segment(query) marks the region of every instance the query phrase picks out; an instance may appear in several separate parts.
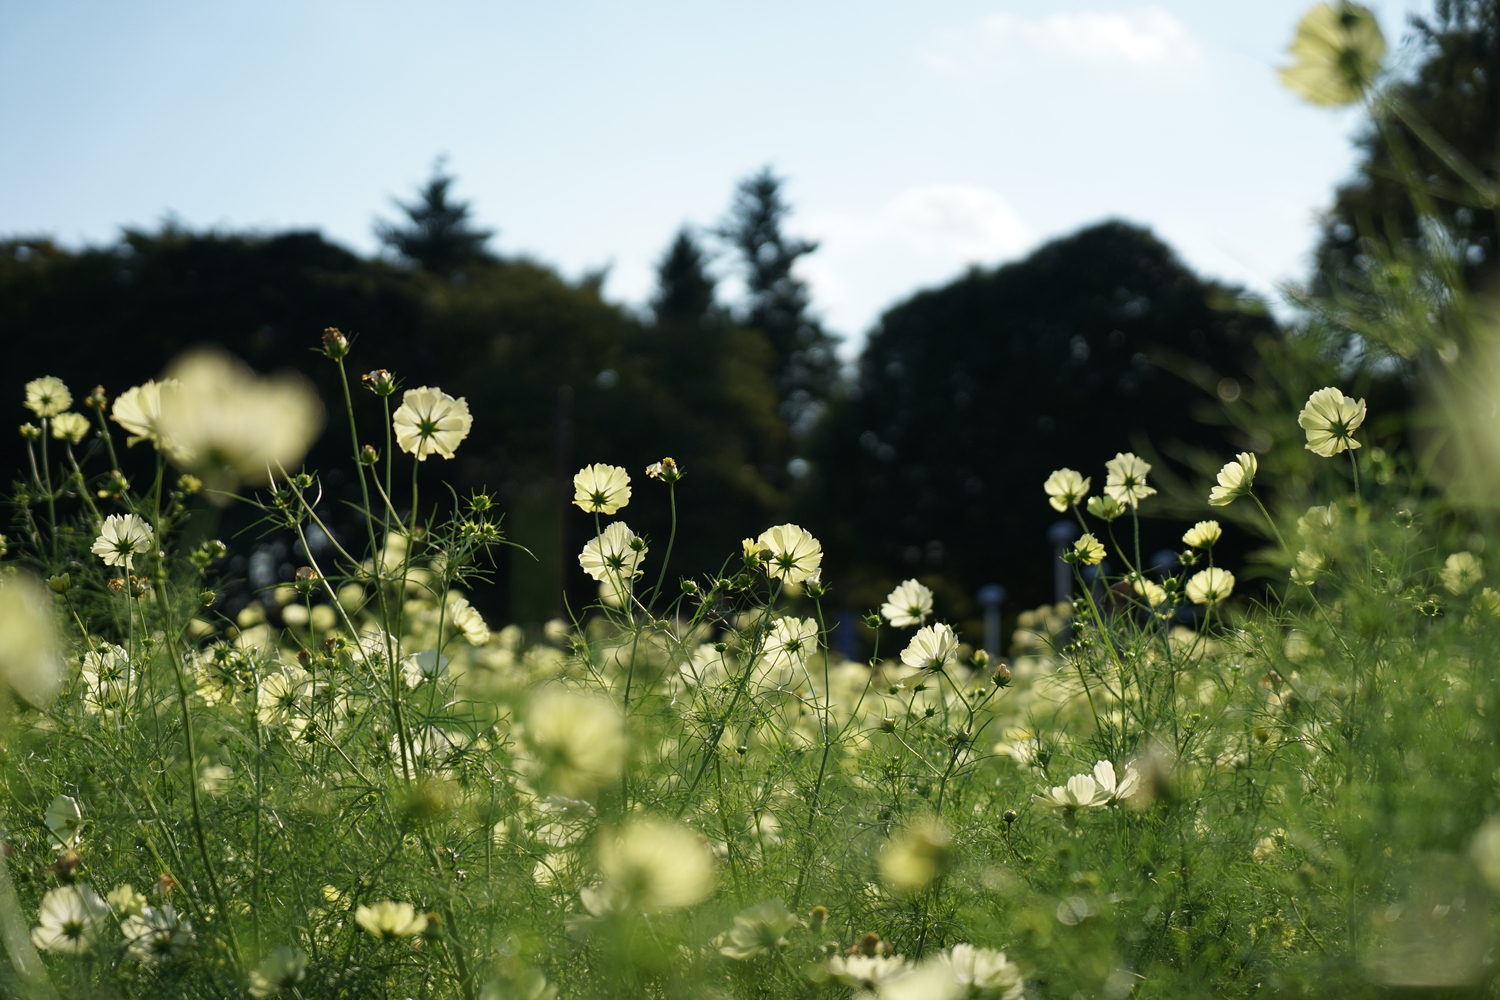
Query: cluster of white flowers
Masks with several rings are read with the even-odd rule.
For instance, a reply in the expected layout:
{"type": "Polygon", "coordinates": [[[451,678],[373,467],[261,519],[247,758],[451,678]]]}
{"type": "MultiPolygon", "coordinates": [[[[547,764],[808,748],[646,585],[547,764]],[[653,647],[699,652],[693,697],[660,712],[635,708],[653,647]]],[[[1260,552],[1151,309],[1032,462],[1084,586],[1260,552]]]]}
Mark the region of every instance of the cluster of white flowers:
{"type": "Polygon", "coordinates": [[[1140,776],[1133,763],[1126,764],[1122,776],[1117,777],[1114,765],[1108,761],[1098,761],[1091,774],[1076,774],[1063,785],[1050,787],[1034,797],[1035,801],[1066,810],[1082,808],[1096,808],[1113,804],[1133,796],[1139,788],[1140,776]]]}
{"type": "Polygon", "coordinates": [[[1019,968],[1000,951],[959,944],[916,963],[896,955],[863,955],[835,956],[829,960],[828,971],[833,979],[855,990],[856,997],[871,997],[880,1000],[1019,1000],[1024,994],[1024,980],[1019,968]]]}

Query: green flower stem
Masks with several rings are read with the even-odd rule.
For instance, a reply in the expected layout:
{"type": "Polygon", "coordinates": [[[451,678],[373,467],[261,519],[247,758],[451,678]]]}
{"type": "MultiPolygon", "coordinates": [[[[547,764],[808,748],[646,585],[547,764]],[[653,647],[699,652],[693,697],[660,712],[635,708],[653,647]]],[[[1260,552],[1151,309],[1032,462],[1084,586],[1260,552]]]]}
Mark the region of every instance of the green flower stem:
{"type": "Polygon", "coordinates": [[[649,606],[654,607],[656,598],[663,585],[673,548],[678,527],[678,516],[675,498],[675,482],[668,483],[671,514],[671,526],[668,542],[656,585],[650,599],[649,606]]]}

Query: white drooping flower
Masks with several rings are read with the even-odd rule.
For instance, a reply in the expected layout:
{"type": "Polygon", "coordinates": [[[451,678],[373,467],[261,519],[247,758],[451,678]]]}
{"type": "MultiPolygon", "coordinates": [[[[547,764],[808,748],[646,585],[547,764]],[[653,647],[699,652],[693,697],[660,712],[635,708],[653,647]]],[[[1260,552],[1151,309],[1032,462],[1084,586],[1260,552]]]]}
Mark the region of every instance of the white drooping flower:
{"type": "Polygon", "coordinates": [[[1155,494],[1156,490],[1147,485],[1147,476],[1152,466],[1132,453],[1117,453],[1116,457],[1106,462],[1107,476],[1105,488],[1105,494],[1119,503],[1131,507],[1137,506],[1141,500],[1155,494]]]}
{"type": "Polygon", "coordinates": [[[355,918],[356,923],[374,937],[384,941],[415,936],[424,932],[429,924],[425,914],[418,913],[411,903],[386,900],[370,905],[361,905],[356,909],[355,918]]]}
{"type": "Polygon", "coordinates": [[[575,490],[574,503],[585,512],[612,515],[629,503],[631,497],[630,476],[622,467],[598,463],[584,467],[576,474],[573,481],[575,490]]]}
{"type": "Polygon", "coordinates": [[[53,376],[46,376],[27,382],[25,389],[25,406],[39,417],[46,418],[56,417],[66,411],[72,405],[73,399],[65,383],[53,376]]]}
{"type": "Polygon", "coordinates": [[[1212,605],[1227,599],[1232,594],[1235,583],[1235,577],[1230,571],[1215,567],[1211,567],[1199,572],[1189,579],[1186,588],[1186,595],[1193,603],[1203,605],[1212,605]]]}
{"type": "Polygon", "coordinates": [[[1323,457],[1332,457],[1347,450],[1360,448],[1361,444],[1352,437],[1352,432],[1363,424],[1366,414],[1366,405],[1363,399],[1357,401],[1345,396],[1338,388],[1329,387],[1313,392],[1298,418],[1298,423],[1306,433],[1307,442],[1305,448],[1323,457]]]}
{"type": "Polygon", "coordinates": [[[650,913],[661,913],[684,909],[705,900],[713,890],[715,878],[712,855],[702,836],[679,823],[649,816],[628,820],[618,832],[601,836],[597,857],[598,870],[608,888],[623,898],[625,908],[650,913]]]}
{"type": "Polygon", "coordinates": [[[99,642],[85,653],[81,661],[80,680],[82,684],[84,708],[92,715],[118,711],[124,707],[133,679],[133,672],[128,653],[123,647],[115,644],[99,642]]]}
{"type": "Polygon", "coordinates": [[[162,396],[177,391],[178,383],[175,379],[166,379],[161,381],[149,380],[141,385],[129,388],[114,401],[111,411],[111,418],[128,432],[127,445],[132,446],[142,441],[149,441],[157,448],[170,455],[175,447],[164,439],[161,426],[162,396]]]}
{"type": "Polygon", "coordinates": [[[105,519],[91,550],[103,560],[106,565],[123,567],[128,570],[132,569],[135,557],[146,553],[150,550],[154,534],[153,528],[137,515],[133,514],[113,514],[105,519]]]}
{"type": "Polygon", "coordinates": [[[52,594],[45,586],[27,573],[17,573],[13,575],[0,575],[0,690],[6,687],[23,702],[34,707],[43,707],[56,695],[66,675],[52,594]]]}
{"type": "Polygon", "coordinates": [[[720,955],[735,960],[747,960],[774,953],[790,944],[786,936],[793,928],[803,924],[801,920],[787,908],[779,897],[762,902],[735,915],[733,928],[716,941],[720,955]]]}
{"type": "Polygon", "coordinates": [[[1053,472],[1044,483],[1044,489],[1049,498],[1049,503],[1057,512],[1064,512],[1086,499],[1092,480],[1069,468],[1063,468],[1053,472]]]}
{"type": "Polygon", "coordinates": [[[480,646],[488,642],[491,633],[480,612],[469,604],[465,597],[452,597],[449,601],[449,615],[453,624],[470,644],[480,646]]]}
{"type": "Polygon", "coordinates": [[[648,550],[644,540],[635,535],[623,521],[611,522],[598,536],[586,543],[579,557],[580,565],[588,576],[602,583],[612,583],[631,580],[636,576],[648,550]]]}
{"type": "Polygon", "coordinates": [[[781,579],[790,584],[802,583],[816,576],[821,565],[822,555],[821,545],[813,535],[797,525],[788,523],[769,528],[761,534],[757,540],[760,551],[767,553],[765,566],[767,574],[773,579],[781,579]]]}
{"type": "Polygon", "coordinates": [[[927,617],[933,613],[933,592],[927,587],[912,579],[901,583],[888,595],[881,609],[882,614],[892,626],[900,628],[924,625],[927,617]]]}
{"type": "Polygon", "coordinates": [[[1470,552],[1459,552],[1448,556],[1440,575],[1444,587],[1455,595],[1461,595],[1483,579],[1483,569],[1479,559],[1470,552]]]}
{"type": "Polygon", "coordinates": [[[524,715],[524,740],[537,771],[536,780],[546,789],[572,799],[586,798],[599,788],[618,779],[623,769],[628,745],[623,715],[615,704],[602,696],[576,693],[556,688],[544,691],[533,698],[524,715]]]}
{"type": "Polygon", "coordinates": [[[71,444],[79,444],[88,433],[91,427],[89,420],[84,414],[73,412],[65,412],[57,415],[52,421],[52,434],[54,438],[67,441],[71,444]]]}
{"type": "Polygon", "coordinates": [[[50,803],[44,815],[44,823],[50,833],[52,846],[60,851],[78,846],[83,823],[81,806],[74,797],[58,794],[50,803]]]}
{"type": "Polygon", "coordinates": [[[70,954],[83,954],[90,949],[110,912],[107,905],[89,885],[81,883],[52,889],[42,898],[37,925],[31,932],[31,940],[34,946],[45,951],[70,954]]]}
{"type": "Polygon", "coordinates": [[[1250,494],[1258,468],[1258,460],[1255,454],[1248,452],[1240,452],[1234,460],[1224,465],[1217,475],[1217,485],[1211,488],[1208,504],[1215,506],[1226,506],[1238,497],[1250,494]]]}
{"type": "Polygon", "coordinates": [[[1203,549],[1212,547],[1222,535],[1222,528],[1218,520],[1206,520],[1198,522],[1184,534],[1182,540],[1188,547],[1203,549]]]}
{"type": "Polygon", "coordinates": [[[909,667],[921,670],[940,671],[957,660],[958,637],[946,623],[937,623],[923,628],[916,633],[901,655],[902,662],[909,667]]]}
{"type": "Polygon", "coordinates": [[[165,903],[157,907],[145,907],[140,914],[131,916],[122,921],[121,930],[127,942],[129,953],[135,960],[148,964],[163,964],[182,957],[195,941],[192,924],[185,916],[179,915],[172,905],[165,903]]]}
{"type": "Polygon", "coordinates": [[[425,386],[405,391],[402,403],[392,416],[393,428],[398,447],[422,461],[434,453],[446,459],[453,458],[457,447],[468,434],[472,425],[472,418],[465,397],[455,398],[438,388],[425,386]]]}
{"type": "Polygon", "coordinates": [[[269,997],[298,985],[305,980],[308,958],[306,953],[290,946],[281,946],[274,949],[263,958],[249,974],[249,992],[252,997],[260,998],[269,997]]]}
{"type": "Polygon", "coordinates": [[[173,363],[169,373],[178,382],[174,390],[161,392],[159,425],[164,447],[175,464],[199,477],[209,490],[232,490],[236,485],[263,485],[297,467],[324,425],[324,411],[315,391],[303,376],[292,373],[266,377],[257,375],[237,359],[216,350],[194,350],[173,363]]]}
{"type": "Polygon", "coordinates": [[[448,676],[450,661],[436,650],[428,650],[404,656],[400,663],[403,677],[408,687],[413,689],[426,682],[436,682],[448,676]]]}
{"type": "Polygon", "coordinates": [[[1299,24],[1289,51],[1293,59],[1292,64],[1279,70],[1282,83],[1312,103],[1323,106],[1343,106],[1359,101],[1379,73],[1386,50],[1386,44],[1377,20],[1368,8],[1342,0],[1336,3],[1320,3],[1311,8],[1299,24]]]}

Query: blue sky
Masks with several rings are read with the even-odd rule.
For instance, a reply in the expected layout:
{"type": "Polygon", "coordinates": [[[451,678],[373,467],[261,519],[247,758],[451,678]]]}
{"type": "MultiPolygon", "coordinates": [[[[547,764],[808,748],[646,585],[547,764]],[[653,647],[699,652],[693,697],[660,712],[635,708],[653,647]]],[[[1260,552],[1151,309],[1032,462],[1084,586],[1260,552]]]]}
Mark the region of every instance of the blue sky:
{"type": "MultiPolygon", "coordinates": [[[[48,233],[69,244],[112,239],[124,225],[153,227],[170,213],[192,228],[314,228],[362,252],[374,249],[371,220],[414,189],[442,153],[484,224],[500,229],[497,250],[531,255],[573,275],[608,265],[607,296],[637,305],[649,295],[655,261],[682,222],[709,226],[722,216],[736,180],[766,162],[788,177],[794,233],[823,241],[803,269],[828,324],[856,342],[884,307],[973,263],[996,264],[1088,222],[1114,216],[1150,225],[1202,272],[1265,291],[1304,272],[1317,214],[1350,169],[1354,114],[1309,108],[1281,89],[1274,75],[1306,0],[1163,0],[1157,4],[1032,0],[669,2],[384,2],[368,0],[226,3],[0,1],[0,234],[48,233]]],[[[1393,43],[1419,0],[1373,3],[1393,43]]]]}

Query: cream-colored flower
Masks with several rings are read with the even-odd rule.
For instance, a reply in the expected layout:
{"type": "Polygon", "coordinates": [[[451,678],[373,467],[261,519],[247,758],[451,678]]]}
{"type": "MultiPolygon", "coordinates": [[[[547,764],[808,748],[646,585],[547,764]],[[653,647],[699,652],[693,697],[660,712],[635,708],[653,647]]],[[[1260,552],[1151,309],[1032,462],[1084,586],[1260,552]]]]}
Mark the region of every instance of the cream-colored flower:
{"type": "Polygon", "coordinates": [[[598,869],[606,884],[623,895],[629,908],[650,913],[660,913],[683,909],[703,901],[713,890],[715,878],[712,855],[702,836],[678,823],[649,816],[642,816],[628,821],[618,832],[601,836],[598,852],[598,869]]]}
{"type": "Polygon", "coordinates": [[[195,941],[191,922],[184,916],[179,915],[171,904],[163,904],[158,907],[147,907],[139,914],[122,920],[121,929],[127,942],[130,955],[138,961],[151,964],[163,964],[182,957],[195,941]]]}
{"type": "Polygon", "coordinates": [[[449,616],[454,626],[471,645],[481,646],[488,642],[491,634],[487,625],[479,611],[471,606],[465,597],[450,597],[449,602],[449,616]]]}
{"type": "Polygon", "coordinates": [[[166,379],[161,381],[149,380],[141,385],[129,388],[116,399],[111,409],[111,418],[128,431],[127,445],[132,446],[142,441],[148,441],[169,455],[173,449],[171,443],[164,441],[161,427],[162,395],[174,393],[179,386],[176,379],[166,379]]]}
{"type": "Polygon", "coordinates": [[[1490,619],[1500,619],[1500,593],[1490,587],[1485,587],[1473,598],[1472,606],[1475,613],[1490,619]]]}
{"type": "Polygon", "coordinates": [[[871,956],[858,954],[847,956],[835,955],[828,960],[828,973],[839,982],[856,990],[856,996],[872,996],[885,984],[905,973],[911,966],[909,960],[900,956],[875,955],[871,956]]]}
{"type": "Polygon", "coordinates": [[[913,579],[902,582],[888,595],[881,609],[881,613],[893,626],[898,628],[924,625],[927,617],[933,613],[933,591],[913,579]]]}
{"type": "Polygon", "coordinates": [[[1120,503],[1132,507],[1137,506],[1141,500],[1155,494],[1156,490],[1147,485],[1147,476],[1152,466],[1132,453],[1117,453],[1116,457],[1106,462],[1107,476],[1104,493],[1120,503]]]}
{"type": "Polygon", "coordinates": [[[1289,50],[1294,62],[1279,71],[1283,84],[1314,104],[1325,106],[1342,106],[1358,101],[1378,75],[1386,52],[1386,44],[1377,20],[1370,10],[1357,3],[1318,3],[1301,19],[1289,50]]]}
{"type": "Polygon", "coordinates": [[[0,686],[6,686],[25,703],[34,707],[43,707],[54,697],[64,681],[66,671],[53,603],[53,597],[46,587],[28,573],[20,572],[13,575],[0,575],[0,686]]]}
{"type": "Polygon", "coordinates": [[[440,681],[449,675],[450,661],[436,650],[428,650],[404,656],[400,663],[404,680],[409,688],[415,688],[423,683],[440,681]]]}
{"type": "MultiPolygon", "coordinates": [[[[810,656],[816,653],[819,647],[819,630],[816,620],[784,617],[775,622],[765,641],[763,652],[764,672],[800,672],[810,656]]],[[[789,673],[771,686],[790,683],[791,677],[789,673]]]]}
{"type": "Polygon", "coordinates": [[[1232,594],[1235,583],[1234,575],[1229,571],[1216,567],[1211,567],[1195,574],[1188,582],[1186,588],[1186,595],[1193,603],[1203,605],[1213,605],[1226,599],[1232,594]]]}
{"type": "Polygon", "coordinates": [[[1102,787],[1091,774],[1078,774],[1071,777],[1063,786],[1054,786],[1033,797],[1035,801],[1067,810],[1105,806],[1111,801],[1112,791],[1102,787]]]}
{"type": "Polygon", "coordinates": [[[173,363],[169,373],[178,383],[174,390],[161,392],[159,424],[163,448],[175,464],[200,478],[209,490],[229,491],[239,484],[261,485],[299,466],[306,451],[322,430],[325,413],[315,391],[302,375],[291,373],[262,378],[230,355],[207,349],[190,352],[173,363]]]}
{"type": "Polygon", "coordinates": [[[1258,460],[1255,454],[1248,452],[1240,452],[1235,459],[1222,467],[1217,476],[1217,485],[1210,489],[1209,504],[1215,506],[1226,506],[1238,497],[1250,494],[1258,468],[1258,460]]]}
{"type": "Polygon", "coordinates": [[[938,671],[955,662],[957,657],[958,639],[952,629],[946,623],[938,623],[918,630],[900,656],[903,664],[916,669],[938,671]]]}
{"type": "Polygon", "coordinates": [[[1307,441],[1305,448],[1323,457],[1332,457],[1346,450],[1360,448],[1361,444],[1352,438],[1352,433],[1365,421],[1366,405],[1363,399],[1357,401],[1345,396],[1338,388],[1328,387],[1313,393],[1298,417],[1298,424],[1305,430],[1307,441]]]}
{"type": "Polygon", "coordinates": [[[1326,560],[1322,553],[1313,548],[1305,548],[1297,553],[1295,560],[1296,564],[1290,572],[1290,579],[1295,583],[1307,586],[1311,586],[1326,568],[1326,560]]]}
{"type": "Polygon", "coordinates": [[[1306,542],[1313,544],[1321,543],[1325,537],[1339,526],[1342,516],[1337,506],[1312,506],[1298,519],[1297,530],[1300,537],[1306,542]]]}
{"type": "Polygon", "coordinates": [[[280,946],[268,953],[249,974],[249,992],[252,997],[261,998],[272,996],[284,990],[295,987],[305,980],[308,961],[308,954],[290,946],[280,946]]]}
{"type": "Polygon", "coordinates": [[[1003,952],[958,943],[949,951],[941,952],[926,960],[912,972],[891,981],[881,993],[882,1000],[936,1000],[940,997],[951,997],[955,1000],[1019,1000],[1024,996],[1024,982],[1019,968],[1008,960],[1003,952]]]}
{"type": "Polygon", "coordinates": [[[1470,552],[1459,552],[1448,556],[1440,575],[1444,587],[1455,595],[1461,595],[1470,589],[1483,578],[1483,568],[1479,559],[1470,552]]]}
{"type": "Polygon", "coordinates": [[[51,889],[43,898],[37,925],[31,932],[31,940],[34,946],[45,951],[70,954],[84,954],[90,949],[109,914],[108,906],[89,885],[83,883],[51,889]]]}
{"type": "Polygon", "coordinates": [[[355,912],[355,922],[374,937],[386,941],[419,935],[427,929],[428,921],[425,914],[418,913],[411,903],[386,900],[370,905],[360,905],[355,912]]]}
{"type": "Polygon", "coordinates": [[[1111,496],[1090,497],[1085,506],[1089,514],[1106,521],[1113,521],[1128,512],[1129,507],[1111,496]]]}
{"type": "Polygon", "coordinates": [[[747,960],[775,953],[790,944],[786,936],[793,928],[802,925],[802,921],[787,908],[781,898],[773,898],[741,911],[734,918],[734,927],[717,941],[719,954],[734,960],[747,960]]]}
{"type": "Polygon", "coordinates": [[[1106,552],[1101,542],[1090,533],[1086,533],[1074,542],[1074,554],[1078,562],[1088,566],[1098,565],[1105,557],[1106,552]]]}
{"type": "Polygon", "coordinates": [[[883,881],[898,893],[905,895],[920,891],[950,867],[953,861],[952,834],[941,821],[933,818],[923,818],[914,821],[896,833],[886,844],[879,855],[878,865],[883,881]]]}
{"type": "Polygon", "coordinates": [[[44,823],[51,836],[51,845],[59,851],[76,847],[80,840],[83,820],[81,807],[75,798],[70,796],[59,794],[50,803],[44,815],[44,823]]]}
{"type": "Polygon", "coordinates": [[[606,526],[602,533],[586,543],[579,557],[580,565],[588,576],[602,583],[631,580],[637,576],[648,550],[644,540],[635,535],[624,522],[616,521],[606,526]]]}
{"type": "Polygon", "coordinates": [[[138,915],[143,912],[147,905],[148,901],[144,895],[138,892],[129,884],[123,884],[107,894],[106,900],[110,908],[118,918],[138,915]]]}
{"type": "Polygon", "coordinates": [[[585,512],[612,515],[629,503],[631,496],[630,477],[624,468],[600,463],[586,466],[576,474],[573,481],[575,490],[574,503],[585,512]]]}
{"type": "Polygon", "coordinates": [[[91,549],[107,565],[132,569],[135,557],[149,552],[154,535],[153,528],[137,515],[133,514],[114,514],[106,518],[91,549]]]}
{"type": "Polygon", "coordinates": [[[817,576],[823,555],[820,543],[806,530],[794,524],[787,523],[769,528],[760,535],[757,541],[761,549],[768,552],[766,567],[767,574],[774,579],[781,579],[790,584],[801,583],[817,576]]]}
{"type": "Polygon", "coordinates": [[[1222,537],[1222,528],[1218,520],[1207,520],[1198,522],[1184,534],[1182,540],[1185,545],[1194,548],[1205,549],[1210,548],[1222,537]]]}
{"type": "Polygon", "coordinates": [[[1049,503],[1057,512],[1066,512],[1070,507],[1075,506],[1086,498],[1090,488],[1091,480],[1068,468],[1053,471],[1044,484],[1044,489],[1049,498],[1049,503]]]}
{"type": "Polygon", "coordinates": [[[57,439],[66,441],[71,444],[79,444],[88,433],[91,426],[87,417],[83,414],[75,412],[63,412],[52,419],[52,436],[57,439]]]}
{"type": "Polygon", "coordinates": [[[81,660],[80,682],[82,682],[84,708],[92,715],[118,711],[124,707],[133,681],[133,672],[127,650],[115,644],[98,642],[84,654],[81,660]]]}
{"type": "Polygon", "coordinates": [[[1118,779],[1113,764],[1108,761],[1097,761],[1091,775],[1099,789],[1107,795],[1107,801],[1116,802],[1133,796],[1139,788],[1140,776],[1133,763],[1125,764],[1124,773],[1118,779]]]}
{"type": "Polygon", "coordinates": [[[1131,579],[1134,592],[1144,600],[1149,607],[1156,608],[1165,603],[1168,597],[1166,590],[1155,582],[1143,577],[1136,576],[1131,579]]]}
{"type": "Polygon", "coordinates": [[[392,416],[393,430],[399,447],[422,462],[432,453],[449,460],[453,458],[457,447],[469,433],[472,425],[472,418],[465,397],[455,398],[438,388],[425,386],[405,391],[401,405],[392,416]]]}
{"type": "Polygon", "coordinates": [[[73,397],[64,382],[54,376],[45,376],[26,383],[25,389],[25,405],[38,416],[44,418],[56,417],[66,411],[72,405],[73,397]]]}
{"type": "Polygon", "coordinates": [[[623,770],[628,745],[623,716],[613,703],[602,696],[580,694],[554,688],[538,694],[529,704],[524,719],[524,740],[531,753],[537,772],[536,779],[545,789],[573,799],[584,799],[600,787],[616,780],[623,770]]]}
{"type": "Polygon", "coordinates": [[[313,692],[311,676],[299,667],[288,665],[282,669],[269,671],[262,679],[257,694],[257,719],[263,726],[289,726],[299,733],[306,723],[306,709],[313,692]]]}

